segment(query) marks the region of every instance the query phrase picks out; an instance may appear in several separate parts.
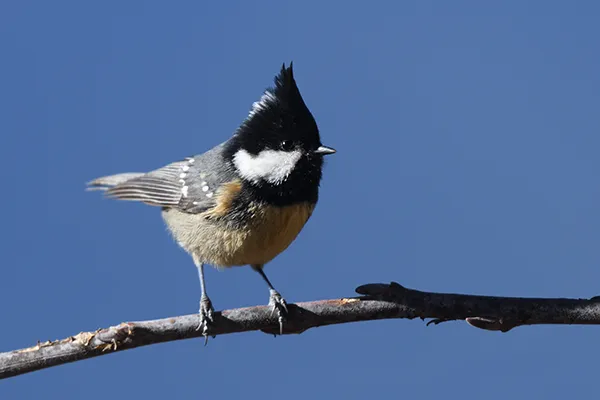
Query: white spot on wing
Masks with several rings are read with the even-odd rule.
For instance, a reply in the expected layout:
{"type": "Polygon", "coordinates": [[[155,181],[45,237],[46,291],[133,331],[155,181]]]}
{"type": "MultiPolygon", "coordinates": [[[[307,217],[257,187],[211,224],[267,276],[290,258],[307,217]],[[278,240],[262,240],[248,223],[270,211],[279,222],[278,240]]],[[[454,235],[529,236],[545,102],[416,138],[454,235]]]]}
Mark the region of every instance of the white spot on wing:
{"type": "Polygon", "coordinates": [[[183,196],[186,197],[188,196],[188,186],[183,186],[182,191],[183,196]]]}
{"type": "Polygon", "coordinates": [[[186,173],[182,173],[178,176],[182,179],[184,179],[186,177],[186,173]]]}
{"type": "Polygon", "coordinates": [[[186,172],[190,169],[190,167],[186,165],[185,164],[182,168],[183,171],[186,172]]]}
{"type": "Polygon", "coordinates": [[[207,192],[209,189],[209,187],[205,185],[205,186],[202,187],[202,191],[205,192],[207,192]]]}
{"type": "Polygon", "coordinates": [[[213,196],[213,192],[210,192],[206,193],[206,196],[210,198],[213,196]]]}
{"type": "Polygon", "coordinates": [[[279,184],[285,180],[293,170],[302,155],[300,150],[289,151],[271,150],[264,150],[255,156],[242,149],[235,153],[233,160],[235,166],[242,177],[252,182],[257,183],[262,180],[275,184],[279,184]]]}

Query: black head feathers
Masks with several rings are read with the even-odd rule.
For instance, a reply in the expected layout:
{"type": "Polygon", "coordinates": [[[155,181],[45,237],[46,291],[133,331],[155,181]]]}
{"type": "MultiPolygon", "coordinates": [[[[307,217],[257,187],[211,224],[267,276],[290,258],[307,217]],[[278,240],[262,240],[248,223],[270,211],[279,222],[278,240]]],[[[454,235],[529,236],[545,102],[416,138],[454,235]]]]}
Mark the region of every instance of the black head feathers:
{"type": "Polygon", "coordinates": [[[251,153],[256,154],[265,148],[278,149],[282,142],[311,150],[320,145],[320,138],[316,121],[306,105],[297,86],[293,73],[293,66],[291,62],[287,69],[283,63],[280,73],[274,79],[274,86],[267,89],[259,100],[254,103],[248,116],[238,129],[234,138],[238,145],[251,153]]]}

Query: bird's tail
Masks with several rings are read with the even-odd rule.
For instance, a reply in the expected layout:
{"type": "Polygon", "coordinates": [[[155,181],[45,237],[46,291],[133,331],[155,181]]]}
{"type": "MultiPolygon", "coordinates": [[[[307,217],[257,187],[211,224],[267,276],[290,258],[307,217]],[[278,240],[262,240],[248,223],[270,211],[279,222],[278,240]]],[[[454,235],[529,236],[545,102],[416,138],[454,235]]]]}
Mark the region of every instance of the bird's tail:
{"type": "Polygon", "coordinates": [[[91,191],[96,190],[105,191],[115,186],[123,183],[135,178],[145,175],[145,173],[122,173],[108,176],[100,177],[91,181],[87,183],[87,190],[91,191]]]}

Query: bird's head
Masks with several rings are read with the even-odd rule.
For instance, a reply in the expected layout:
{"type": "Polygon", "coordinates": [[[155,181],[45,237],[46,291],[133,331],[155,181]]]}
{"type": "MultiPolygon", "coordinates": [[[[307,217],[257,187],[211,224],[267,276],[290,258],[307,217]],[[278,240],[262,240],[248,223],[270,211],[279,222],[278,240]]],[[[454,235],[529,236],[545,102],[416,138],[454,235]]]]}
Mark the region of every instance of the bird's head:
{"type": "Polygon", "coordinates": [[[334,153],[334,149],[322,145],[316,121],[304,102],[293,75],[293,67],[291,63],[287,69],[283,64],[281,71],[274,79],[275,87],[268,88],[258,101],[254,103],[248,116],[228,143],[226,153],[233,166],[245,182],[249,184],[260,195],[271,201],[285,203],[316,200],[318,196],[318,187],[322,176],[323,156],[334,153]]]}

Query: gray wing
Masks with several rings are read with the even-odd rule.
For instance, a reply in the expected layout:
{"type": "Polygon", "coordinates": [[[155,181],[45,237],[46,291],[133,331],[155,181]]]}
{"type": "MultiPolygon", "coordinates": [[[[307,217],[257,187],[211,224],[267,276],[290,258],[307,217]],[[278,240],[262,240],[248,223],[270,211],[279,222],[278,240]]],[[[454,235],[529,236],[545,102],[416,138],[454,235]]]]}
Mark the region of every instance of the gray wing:
{"type": "Polygon", "coordinates": [[[146,173],[128,173],[109,176],[96,179],[89,183],[90,189],[104,190],[107,197],[123,200],[143,202],[150,205],[164,207],[175,208],[188,213],[199,213],[215,206],[215,191],[223,184],[236,178],[236,174],[222,156],[224,143],[203,154],[169,164],[159,169],[146,173]]]}

